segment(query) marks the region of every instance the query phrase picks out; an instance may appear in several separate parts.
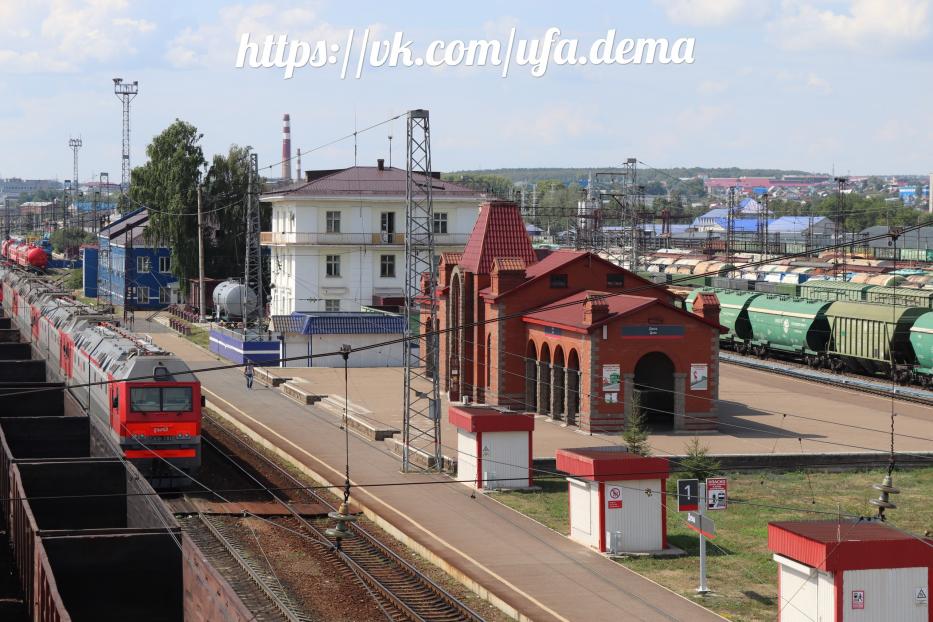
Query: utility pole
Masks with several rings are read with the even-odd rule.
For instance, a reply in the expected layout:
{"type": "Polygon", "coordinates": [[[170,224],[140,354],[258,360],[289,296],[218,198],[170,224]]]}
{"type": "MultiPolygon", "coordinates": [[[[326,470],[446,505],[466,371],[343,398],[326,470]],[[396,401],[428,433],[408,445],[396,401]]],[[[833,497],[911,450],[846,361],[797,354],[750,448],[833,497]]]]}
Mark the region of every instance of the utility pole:
{"type": "MultiPolygon", "coordinates": [[[[706,538],[702,532],[699,532],[699,550],[700,572],[699,585],[696,592],[702,595],[706,594],[710,591],[707,584],[706,569],[706,538]]],[[[701,479],[698,484],[698,500],[697,509],[701,524],[702,525],[707,503],[707,483],[701,479]]]]}
{"type": "MultiPolygon", "coordinates": [[[[260,180],[258,173],[258,155],[250,152],[246,223],[245,283],[246,287],[252,289],[256,295],[257,304],[256,321],[257,334],[261,332],[264,315],[263,286],[262,274],[260,232],[261,231],[260,208],[258,198],[260,180]]],[[[245,336],[247,333],[247,326],[250,319],[244,308],[243,327],[245,336]]]]}
{"type": "Polygon", "coordinates": [[[734,256],[736,241],[736,235],[735,212],[736,204],[735,200],[736,186],[730,186],[728,192],[727,224],[725,250],[727,260],[731,260],[734,256]]]}
{"type": "Polygon", "coordinates": [[[202,201],[202,185],[198,182],[197,191],[197,214],[198,236],[199,281],[199,322],[203,323],[205,320],[205,266],[204,243],[203,237],[204,233],[203,224],[202,201]]]}
{"type": "Polygon", "coordinates": [[[135,98],[138,93],[138,81],[128,82],[123,82],[122,78],[113,78],[114,88],[114,92],[117,98],[121,100],[123,112],[122,129],[122,164],[121,187],[121,194],[127,194],[129,190],[130,178],[130,102],[135,98]]]}
{"type": "Polygon", "coordinates": [[[833,272],[833,278],[845,280],[847,272],[845,238],[846,238],[845,221],[846,216],[845,211],[845,193],[847,177],[834,177],[837,186],[836,193],[834,232],[834,244],[837,245],[834,251],[833,272]]]}
{"type": "Polygon", "coordinates": [[[757,229],[758,239],[758,249],[760,253],[766,256],[769,254],[769,194],[766,192],[761,195],[761,202],[758,211],[757,229]]]}
{"type": "Polygon", "coordinates": [[[406,178],[405,297],[404,357],[405,373],[403,403],[403,435],[402,458],[404,473],[413,471],[412,451],[422,454],[428,461],[428,469],[442,470],[438,360],[437,311],[436,287],[438,266],[436,261],[433,228],[432,170],[431,165],[429,111],[420,109],[410,111],[407,116],[406,178]],[[416,347],[413,327],[420,325],[424,335],[424,351],[416,347]],[[428,320],[423,326],[420,321],[421,308],[428,309],[428,320]]]}

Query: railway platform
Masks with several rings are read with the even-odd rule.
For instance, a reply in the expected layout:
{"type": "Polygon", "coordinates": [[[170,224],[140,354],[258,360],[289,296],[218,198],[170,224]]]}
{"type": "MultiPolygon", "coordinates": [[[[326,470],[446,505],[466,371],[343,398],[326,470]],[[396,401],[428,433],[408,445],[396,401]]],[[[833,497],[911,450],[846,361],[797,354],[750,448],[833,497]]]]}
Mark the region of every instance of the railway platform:
{"type": "MultiPolygon", "coordinates": [[[[470,490],[441,475],[399,473],[399,460],[382,444],[350,436],[351,481],[356,484],[381,484],[353,489],[353,500],[383,527],[511,615],[528,620],[630,619],[635,620],[720,620],[719,616],[481,494],[473,497],[470,490]]],[[[344,433],[334,415],[315,406],[301,406],[277,391],[256,387],[248,392],[240,369],[203,373],[200,378],[209,403],[239,426],[328,483],[339,485],[344,481],[344,433]]],[[[135,327],[149,332],[155,341],[185,359],[194,368],[218,364],[211,354],[155,324],[140,326],[135,327]]]]}

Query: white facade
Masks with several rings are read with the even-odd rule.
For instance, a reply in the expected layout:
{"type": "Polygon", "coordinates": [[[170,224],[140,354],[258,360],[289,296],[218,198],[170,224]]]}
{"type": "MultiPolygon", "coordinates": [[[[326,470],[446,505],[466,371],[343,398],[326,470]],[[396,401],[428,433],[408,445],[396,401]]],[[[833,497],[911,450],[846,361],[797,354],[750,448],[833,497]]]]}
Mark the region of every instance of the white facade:
{"type": "MultiPolygon", "coordinates": [[[[338,352],[343,344],[348,344],[354,348],[368,347],[383,342],[400,338],[402,334],[371,333],[369,334],[316,334],[312,335],[290,334],[286,336],[284,352],[280,349],[280,358],[292,359],[281,363],[280,367],[343,367],[344,362],[340,354],[310,359],[315,353],[338,352]],[[296,358],[306,354],[309,358],[296,358]]],[[[356,352],[348,360],[348,367],[402,367],[404,361],[403,344],[400,342],[356,352]]]]}
{"type": "MultiPolygon", "coordinates": [[[[264,201],[272,203],[272,231],[262,233],[262,244],[271,247],[271,315],[285,315],[297,311],[359,311],[359,307],[372,305],[374,296],[402,296],[405,276],[405,196],[316,196],[293,194],[265,196],[264,201]]],[[[442,197],[438,191],[433,200],[435,219],[435,242],[437,254],[462,250],[478,216],[479,199],[474,197],[442,197]]]]}
{"type": "Polygon", "coordinates": [[[655,491],[663,489],[661,479],[631,480],[615,482],[603,482],[602,503],[600,499],[600,482],[568,478],[570,511],[570,538],[599,550],[602,542],[608,552],[650,552],[662,550],[664,546],[662,502],[660,494],[645,495],[646,488],[655,491]]]}
{"type": "Polygon", "coordinates": [[[928,572],[927,567],[848,570],[839,573],[825,572],[775,553],[773,557],[779,565],[779,603],[782,622],[834,622],[838,619],[848,622],[924,622],[929,621],[928,572]],[[836,583],[840,573],[842,582],[842,616],[837,616],[837,602],[836,583]],[[917,598],[917,589],[922,589],[928,597],[924,602],[917,598]]]}
{"type": "Polygon", "coordinates": [[[480,489],[520,489],[529,487],[530,466],[529,461],[529,446],[531,442],[531,433],[527,431],[502,431],[473,433],[458,428],[458,479],[471,486],[475,486],[477,478],[482,478],[480,489]]]}

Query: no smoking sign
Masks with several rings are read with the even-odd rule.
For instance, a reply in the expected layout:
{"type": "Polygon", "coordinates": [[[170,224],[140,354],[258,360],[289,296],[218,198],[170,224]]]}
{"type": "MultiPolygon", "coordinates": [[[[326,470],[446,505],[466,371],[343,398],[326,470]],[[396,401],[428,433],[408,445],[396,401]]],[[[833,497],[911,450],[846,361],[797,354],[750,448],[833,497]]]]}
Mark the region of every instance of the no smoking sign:
{"type": "Polygon", "coordinates": [[[617,486],[609,486],[606,493],[608,502],[607,505],[608,509],[620,509],[623,507],[622,494],[622,489],[617,486]]]}

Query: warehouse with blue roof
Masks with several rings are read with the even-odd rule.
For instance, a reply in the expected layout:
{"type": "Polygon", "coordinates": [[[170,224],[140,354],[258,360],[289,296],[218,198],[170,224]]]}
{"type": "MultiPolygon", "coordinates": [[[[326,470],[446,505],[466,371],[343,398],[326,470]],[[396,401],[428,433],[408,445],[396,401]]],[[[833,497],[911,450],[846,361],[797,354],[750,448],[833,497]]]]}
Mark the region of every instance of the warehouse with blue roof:
{"type": "MultiPolygon", "coordinates": [[[[400,339],[404,335],[405,321],[401,315],[378,312],[296,312],[289,315],[272,315],[272,331],[277,334],[280,344],[280,358],[295,359],[281,363],[282,367],[343,367],[343,358],[339,355],[316,357],[315,353],[336,352],[346,343],[354,348],[369,347],[381,343],[400,339]]],[[[399,367],[404,365],[403,344],[399,342],[356,352],[349,359],[349,367],[399,367]]]]}

